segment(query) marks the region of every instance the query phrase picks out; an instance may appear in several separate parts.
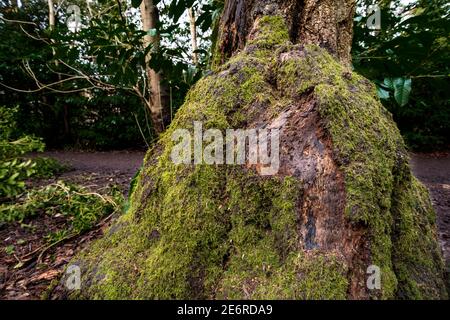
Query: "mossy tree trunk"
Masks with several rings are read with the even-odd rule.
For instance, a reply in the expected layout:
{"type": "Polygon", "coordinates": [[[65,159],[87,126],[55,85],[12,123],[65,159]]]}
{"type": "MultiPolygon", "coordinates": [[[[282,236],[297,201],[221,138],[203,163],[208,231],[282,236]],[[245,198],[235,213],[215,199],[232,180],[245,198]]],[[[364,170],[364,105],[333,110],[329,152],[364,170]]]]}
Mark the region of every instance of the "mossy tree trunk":
{"type": "Polygon", "coordinates": [[[290,299],[447,298],[443,277],[443,264],[436,238],[435,216],[426,189],[412,176],[404,142],[390,114],[380,103],[374,86],[366,79],[352,72],[349,68],[353,1],[282,1],[226,1],[216,56],[217,63],[214,73],[198,82],[191,91],[168,131],[148,154],[132,195],[130,208],[104,237],[78,256],[73,262],[82,268],[82,291],[72,293],[73,297],[96,298],[158,298],[162,299],[193,298],[269,298],[290,299]],[[176,165],[171,161],[172,135],[177,129],[193,130],[195,121],[203,122],[203,128],[226,129],[276,128],[280,129],[280,169],[275,176],[263,176],[256,165],[176,165]],[[368,273],[374,266],[381,270],[381,288],[367,287],[368,273]]]}
{"type": "Polygon", "coordinates": [[[219,61],[223,63],[237,51],[244,48],[251,34],[255,21],[260,17],[266,15],[281,15],[287,23],[291,43],[314,44],[324,48],[344,63],[349,64],[351,59],[350,55],[353,30],[353,18],[356,4],[354,0],[286,0],[282,1],[266,0],[238,0],[236,1],[226,1],[222,18],[218,46],[219,61]]]}

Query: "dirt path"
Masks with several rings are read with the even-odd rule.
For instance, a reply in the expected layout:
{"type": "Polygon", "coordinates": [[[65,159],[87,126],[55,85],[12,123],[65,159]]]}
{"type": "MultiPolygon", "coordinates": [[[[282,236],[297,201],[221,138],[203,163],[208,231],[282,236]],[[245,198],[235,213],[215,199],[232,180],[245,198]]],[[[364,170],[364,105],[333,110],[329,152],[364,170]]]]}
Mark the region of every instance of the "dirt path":
{"type": "Polygon", "coordinates": [[[53,179],[43,180],[39,181],[40,184],[44,184],[58,180],[79,184],[95,190],[102,189],[114,185],[118,186],[126,193],[128,190],[131,180],[142,164],[145,152],[129,151],[99,152],[52,151],[54,152],[46,152],[38,155],[53,158],[68,165],[73,169],[53,179]]]}
{"type": "MultiPolygon", "coordinates": [[[[13,256],[4,254],[4,250],[0,250],[0,299],[40,299],[51,282],[58,278],[65,266],[75,254],[91,241],[101,236],[111,221],[99,224],[98,228],[49,251],[41,264],[37,264],[34,260],[28,261],[25,266],[15,269],[18,263],[18,259],[39,248],[42,244],[42,237],[53,227],[58,223],[48,217],[37,217],[27,223],[27,228],[23,227],[19,224],[12,224],[5,226],[0,226],[0,249],[12,244],[17,247],[17,254],[13,256]]],[[[144,157],[144,152],[76,152],[57,151],[44,153],[43,156],[52,157],[71,166],[72,170],[54,178],[33,182],[31,186],[47,185],[58,180],[79,184],[101,193],[113,186],[118,186],[126,195],[131,180],[141,165],[144,157]]],[[[411,154],[414,174],[430,189],[433,204],[438,214],[438,223],[440,243],[450,271],[450,154],[411,154]]]]}

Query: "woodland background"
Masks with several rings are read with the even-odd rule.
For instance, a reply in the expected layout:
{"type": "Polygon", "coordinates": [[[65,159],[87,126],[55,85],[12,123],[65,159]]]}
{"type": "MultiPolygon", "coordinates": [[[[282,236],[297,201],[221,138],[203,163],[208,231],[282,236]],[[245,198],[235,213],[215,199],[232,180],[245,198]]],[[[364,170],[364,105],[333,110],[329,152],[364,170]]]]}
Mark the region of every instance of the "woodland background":
{"type": "MultiPolygon", "coordinates": [[[[157,27],[146,32],[160,37],[160,45],[144,47],[142,26],[138,9],[140,1],[92,0],[55,1],[55,26],[49,27],[49,5],[45,0],[25,0],[17,7],[17,0],[1,0],[0,5],[1,14],[0,27],[0,106],[9,110],[18,109],[14,116],[18,122],[10,136],[16,138],[26,134],[41,137],[49,148],[118,149],[144,147],[155,139],[149,112],[133,87],[138,86],[143,92],[147,53],[151,51],[150,66],[164,75],[163,79],[170,91],[170,119],[174,116],[190,87],[211,69],[211,57],[217,25],[223,3],[217,0],[203,1],[186,0],[157,1],[160,18],[157,27]],[[193,50],[188,13],[190,7],[195,14],[196,46],[193,50]],[[78,17],[67,8],[75,4],[81,9],[78,17]],[[74,30],[75,21],[79,22],[78,30],[74,30]]],[[[380,31],[367,28],[368,6],[377,3],[370,1],[359,1],[354,27],[353,63],[354,69],[376,83],[385,105],[392,113],[411,149],[428,151],[446,148],[449,143],[450,110],[449,105],[449,4],[445,0],[428,1],[380,1],[381,17],[380,31]]]]}

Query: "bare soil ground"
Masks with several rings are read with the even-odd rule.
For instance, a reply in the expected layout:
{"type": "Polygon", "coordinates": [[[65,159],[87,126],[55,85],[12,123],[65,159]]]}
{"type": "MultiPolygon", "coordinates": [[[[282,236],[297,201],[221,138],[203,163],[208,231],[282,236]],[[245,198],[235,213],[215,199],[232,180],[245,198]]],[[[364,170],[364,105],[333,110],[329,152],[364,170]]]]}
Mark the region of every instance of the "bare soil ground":
{"type": "MultiPolygon", "coordinates": [[[[37,299],[44,298],[51,293],[46,291],[52,281],[56,281],[73,255],[94,239],[100,237],[110,224],[113,219],[109,216],[99,223],[94,230],[49,248],[44,236],[53,231],[60,230],[65,221],[63,217],[60,219],[44,215],[40,215],[26,220],[22,224],[16,223],[0,226],[0,299],[37,299]],[[14,254],[8,253],[4,249],[10,246],[14,246],[14,254]]],[[[93,191],[106,194],[109,188],[117,187],[127,195],[131,180],[141,165],[144,157],[144,152],[74,152],[59,151],[40,154],[40,156],[51,157],[69,165],[73,169],[54,178],[28,182],[30,187],[36,187],[48,185],[59,180],[84,186],[93,191]]]]}
{"type": "MultiPolygon", "coordinates": [[[[58,278],[65,266],[76,253],[93,240],[101,236],[112,220],[110,216],[99,223],[95,229],[79,237],[71,239],[51,248],[46,248],[44,237],[49,231],[58,229],[58,224],[63,222],[43,215],[26,221],[22,225],[18,223],[0,226],[0,299],[37,299],[57,296],[48,291],[49,285],[58,278]],[[4,249],[13,244],[15,248],[14,254],[7,254],[4,249]]],[[[59,177],[32,182],[31,187],[50,184],[58,180],[79,184],[99,193],[106,192],[111,186],[118,186],[126,195],[132,178],[140,166],[144,157],[144,152],[76,152],[57,151],[47,152],[43,156],[52,157],[71,166],[72,170],[63,174],[59,177]]],[[[433,203],[438,215],[439,240],[449,269],[450,265],[450,154],[445,152],[440,154],[411,154],[414,173],[430,190],[433,203]]]]}
{"type": "Polygon", "coordinates": [[[100,191],[113,185],[118,186],[127,194],[131,180],[142,164],[145,152],[129,151],[95,152],[52,151],[39,154],[39,156],[54,158],[62,163],[67,164],[73,169],[55,178],[37,181],[34,185],[45,185],[60,180],[81,185],[96,191],[100,191]]]}

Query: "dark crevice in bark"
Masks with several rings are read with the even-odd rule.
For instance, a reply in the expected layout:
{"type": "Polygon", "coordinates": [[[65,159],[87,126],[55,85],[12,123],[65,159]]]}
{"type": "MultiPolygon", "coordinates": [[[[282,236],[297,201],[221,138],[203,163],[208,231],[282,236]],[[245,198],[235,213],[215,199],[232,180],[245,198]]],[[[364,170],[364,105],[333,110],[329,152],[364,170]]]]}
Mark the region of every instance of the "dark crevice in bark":
{"type": "Polygon", "coordinates": [[[221,63],[223,63],[225,59],[229,58],[237,50],[245,45],[247,33],[247,23],[246,19],[247,15],[247,9],[248,5],[246,0],[238,0],[236,1],[227,1],[224,11],[222,22],[222,30],[221,41],[219,49],[222,59],[221,63]]]}
{"type": "Polygon", "coordinates": [[[291,24],[289,32],[291,42],[293,43],[297,43],[299,37],[301,24],[300,22],[305,3],[304,4],[304,0],[298,0],[300,1],[295,1],[294,8],[291,17],[291,24]]]}

